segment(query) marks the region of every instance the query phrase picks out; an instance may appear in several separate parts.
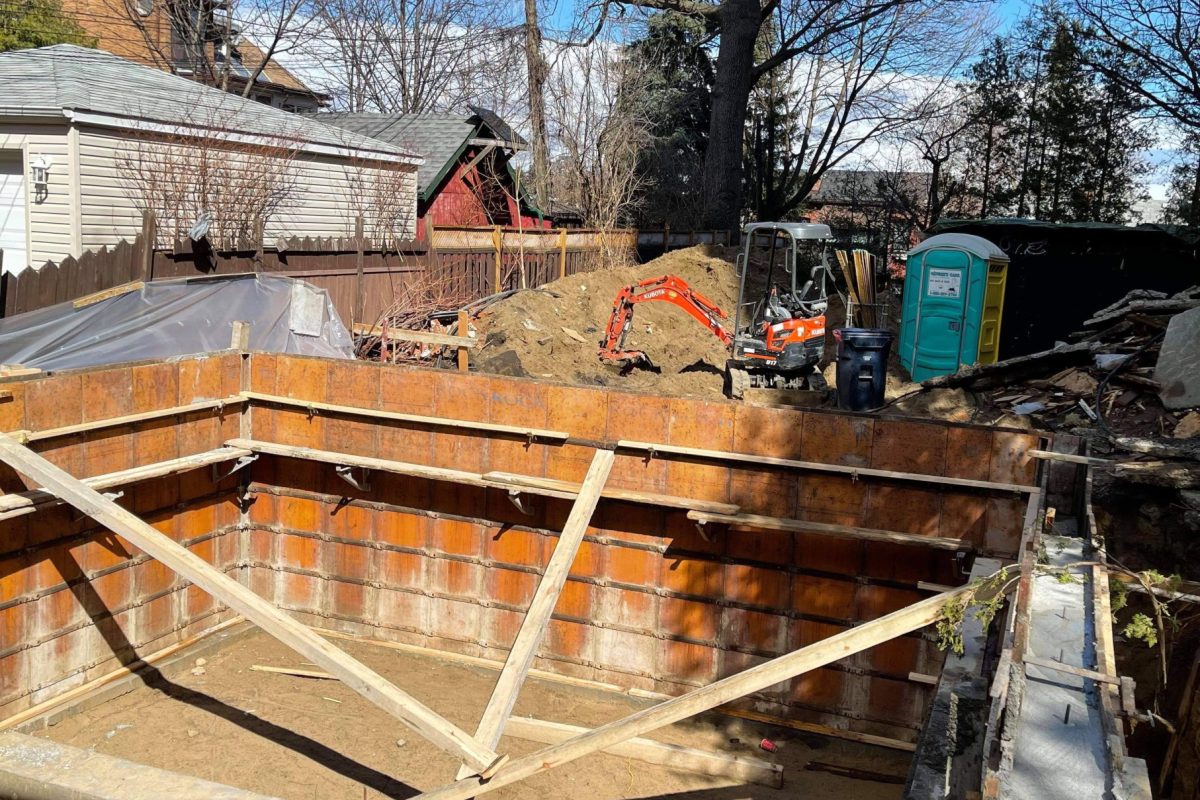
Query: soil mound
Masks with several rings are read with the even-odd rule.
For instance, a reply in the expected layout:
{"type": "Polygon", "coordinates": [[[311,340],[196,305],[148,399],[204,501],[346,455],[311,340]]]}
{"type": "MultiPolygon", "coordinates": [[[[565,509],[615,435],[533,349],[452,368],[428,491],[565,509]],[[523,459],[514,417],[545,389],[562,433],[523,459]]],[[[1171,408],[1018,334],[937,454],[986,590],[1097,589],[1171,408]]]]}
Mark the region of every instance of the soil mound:
{"type": "Polygon", "coordinates": [[[598,357],[599,343],[612,310],[614,299],[621,288],[644,279],[671,274],[679,277],[730,315],[730,329],[737,299],[737,281],[733,262],[725,259],[726,248],[699,246],[675,251],[640,266],[576,274],[544,285],[541,289],[521,292],[491,306],[478,323],[484,340],[476,363],[481,371],[589,385],[611,386],[661,394],[709,397],[722,396],[724,364],[729,354],[718,339],[681,309],[669,303],[650,302],[637,306],[625,347],[645,351],[658,371],[638,367],[622,376],[620,368],[602,363],[598,357]]]}

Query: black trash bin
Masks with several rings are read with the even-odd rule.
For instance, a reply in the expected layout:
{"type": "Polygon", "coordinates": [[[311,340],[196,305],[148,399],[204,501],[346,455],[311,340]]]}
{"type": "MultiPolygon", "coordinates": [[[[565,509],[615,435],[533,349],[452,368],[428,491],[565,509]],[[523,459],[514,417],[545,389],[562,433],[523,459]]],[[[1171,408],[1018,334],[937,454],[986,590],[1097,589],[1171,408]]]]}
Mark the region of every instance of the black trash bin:
{"type": "Polygon", "coordinates": [[[865,328],[843,328],[834,330],[834,335],[838,342],[836,379],[838,406],[846,410],[863,411],[880,407],[884,403],[888,357],[895,334],[885,329],[865,328]]]}

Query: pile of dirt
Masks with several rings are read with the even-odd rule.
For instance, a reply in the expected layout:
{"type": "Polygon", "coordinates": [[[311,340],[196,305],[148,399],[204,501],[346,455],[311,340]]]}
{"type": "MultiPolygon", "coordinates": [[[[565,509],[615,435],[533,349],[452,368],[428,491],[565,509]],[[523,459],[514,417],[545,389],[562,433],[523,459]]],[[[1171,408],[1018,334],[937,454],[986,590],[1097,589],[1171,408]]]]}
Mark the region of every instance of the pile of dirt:
{"type": "Polygon", "coordinates": [[[492,305],[477,323],[484,343],[478,352],[476,367],[483,372],[547,379],[577,384],[616,387],[661,394],[707,397],[722,396],[724,364],[729,355],[719,339],[673,304],[653,302],[637,305],[625,348],[646,351],[658,372],[640,366],[623,375],[620,368],[602,363],[597,354],[618,291],[624,286],[663,275],[677,275],[731,316],[730,330],[737,297],[737,275],[724,247],[699,246],[672,252],[641,266],[576,274],[512,296],[492,305]]]}

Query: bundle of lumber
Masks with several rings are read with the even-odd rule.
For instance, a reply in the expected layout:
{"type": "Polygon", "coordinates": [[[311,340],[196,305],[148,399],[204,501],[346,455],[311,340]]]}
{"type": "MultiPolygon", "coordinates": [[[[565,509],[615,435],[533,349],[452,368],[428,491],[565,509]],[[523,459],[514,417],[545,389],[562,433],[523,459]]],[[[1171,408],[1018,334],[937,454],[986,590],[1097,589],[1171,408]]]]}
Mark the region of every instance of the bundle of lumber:
{"type": "Polygon", "coordinates": [[[836,251],[836,257],[846,282],[850,301],[847,313],[847,323],[851,326],[874,328],[880,327],[884,319],[875,290],[876,257],[866,250],[857,249],[848,253],[842,250],[836,251]]]}

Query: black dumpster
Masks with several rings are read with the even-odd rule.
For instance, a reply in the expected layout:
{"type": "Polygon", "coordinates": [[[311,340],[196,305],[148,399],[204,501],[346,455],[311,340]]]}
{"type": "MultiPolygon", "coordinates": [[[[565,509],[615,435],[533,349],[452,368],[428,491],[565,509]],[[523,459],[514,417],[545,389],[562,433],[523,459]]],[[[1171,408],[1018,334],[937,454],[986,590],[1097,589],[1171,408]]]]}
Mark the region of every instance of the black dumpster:
{"type": "Polygon", "coordinates": [[[834,335],[838,342],[836,381],[839,407],[847,410],[862,411],[880,407],[884,403],[888,357],[895,334],[885,329],[865,328],[843,328],[834,330],[834,335]]]}

